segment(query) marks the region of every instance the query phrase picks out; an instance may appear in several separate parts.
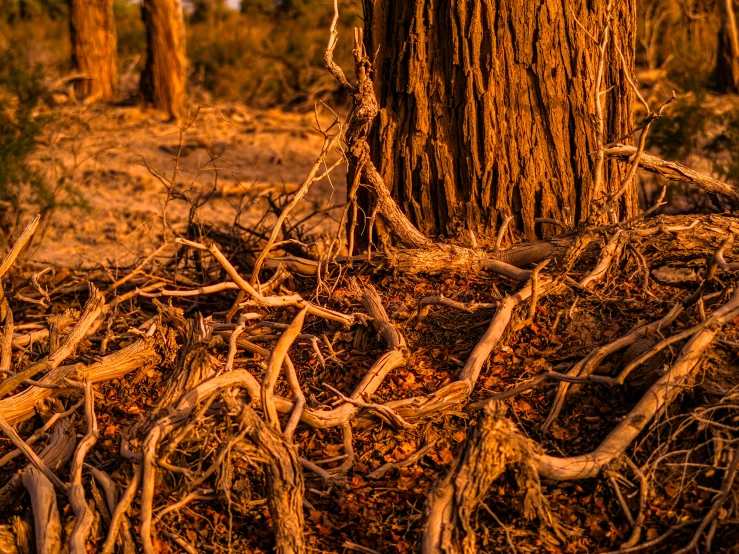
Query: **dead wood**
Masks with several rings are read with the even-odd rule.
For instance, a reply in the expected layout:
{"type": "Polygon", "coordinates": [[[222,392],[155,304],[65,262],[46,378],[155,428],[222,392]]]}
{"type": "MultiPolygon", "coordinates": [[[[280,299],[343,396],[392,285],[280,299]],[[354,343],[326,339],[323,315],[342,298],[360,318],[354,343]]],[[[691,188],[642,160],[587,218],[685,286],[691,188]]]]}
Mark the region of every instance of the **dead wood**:
{"type": "Polygon", "coordinates": [[[450,553],[477,553],[477,540],[472,518],[492,485],[506,469],[512,469],[524,498],[524,510],[527,518],[538,517],[548,524],[553,523],[540,490],[539,477],[533,462],[533,452],[528,440],[519,434],[515,427],[505,416],[505,407],[497,401],[490,401],[485,408],[483,417],[470,431],[462,449],[448,474],[439,481],[431,491],[425,508],[422,547],[423,554],[450,553]]]}
{"type": "Polygon", "coordinates": [[[98,383],[121,377],[136,369],[151,367],[163,361],[167,343],[164,335],[157,337],[149,337],[136,341],[129,346],[104,357],[99,361],[88,366],[81,364],[58,367],[50,371],[38,381],[41,386],[33,386],[13,396],[0,399],[0,414],[11,426],[34,415],[36,406],[43,400],[56,397],[74,390],[73,388],[65,384],[66,379],[80,381],[88,378],[92,384],[98,383]]]}
{"type": "MultiPolygon", "coordinates": [[[[91,468],[90,471],[96,482],[100,485],[104,492],[107,510],[111,517],[108,521],[109,532],[113,532],[113,523],[112,518],[114,517],[118,503],[118,494],[117,485],[107,473],[96,468],[91,468]]],[[[118,542],[123,554],[135,554],[136,550],[135,543],[133,538],[132,529],[129,518],[125,514],[119,518],[121,527],[118,542]]]]}
{"type": "Polygon", "coordinates": [[[303,530],[303,477],[295,446],[272,427],[265,424],[250,407],[244,405],[242,417],[245,425],[249,428],[247,435],[254,444],[260,455],[265,461],[265,470],[267,478],[267,502],[273,522],[273,529],[275,536],[275,551],[281,554],[300,554],[306,551],[303,530]]]}
{"type": "Polygon", "coordinates": [[[102,313],[105,302],[103,295],[94,285],[90,285],[90,297],[80,318],[62,345],[55,349],[46,360],[35,364],[7,378],[0,383],[0,398],[10,393],[20,384],[43,371],[57,369],[64,360],[73,354],[79,343],[85,336],[95,322],[102,313]]]}
{"type": "Polygon", "coordinates": [[[127,525],[129,528],[127,513],[141,483],[143,472],[144,471],[140,463],[135,469],[131,480],[117,504],[111,515],[111,521],[106,539],[101,551],[102,554],[112,554],[118,537],[119,531],[123,525],[124,532],[127,525]]]}
{"type": "MultiPolygon", "coordinates": [[[[66,463],[71,458],[76,442],[73,426],[69,420],[65,418],[58,421],[51,429],[51,434],[47,443],[38,455],[43,464],[52,471],[55,471],[66,463]]],[[[0,512],[9,510],[17,500],[17,496],[22,488],[22,472],[18,472],[9,479],[0,490],[0,512]]],[[[33,466],[29,464],[27,468],[33,466]]]]}
{"type": "Polygon", "coordinates": [[[25,470],[21,481],[29,494],[34,516],[35,540],[38,554],[58,554],[62,548],[62,526],[57,505],[56,492],[53,485],[43,473],[34,467],[30,467],[25,470]]]}
{"type": "Polygon", "coordinates": [[[75,524],[69,536],[69,554],[85,554],[87,550],[86,544],[89,537],[94,518],[94,512],[87,502],[82,481],[82,472],[86,456],[96,443],[98,438],[97,420],[94,410],[93,390],[89,380],[75,385],[84,390],[85,406],[85,417],[87,424],[87,433],[77,445],[73,456],[71,472],[71,481],[67,489],[70,505],[75,515],[75,524]]]}
{"type": "MultiPolygon", "coordinates": [[[[727,200],[734,207],[739,207],[739,189],[732,185],[693,170],[679,163],[666,161],[652,155],[644,153],[639,158],[639,166],[644,170],[661,175],[672,181],[686,182],[697,186],[710,194],[716,194],[727,200]]],[[[613,158],[629,161],[636,153],[637,149],[633,146],[617,144],[605,148],[606,155],[613,158]]]]}
{"type": "Polygon", "coordinates": [[[622,454],[645,427],[664,407],[672,402],[690,383],[694,373],[701,363],[703,354],[713,341],[720,328],[739,314],[739,288],[727,303],[712,314],[710,325],[694,334],[682,349],[679,357],[669,370],[655,383],[626,417],[604,440],[594,452],[575,457],[561,458],[544,455],[537,456],[537,467],[540,475],[545,478],[562,480],[587,478],[597,475],[604,466],[622,454]]]}
{"type": "MultiPolygon", "coordinates": [[[[510,215],[489,235],[457,236],[455,244],[423,234],[396,201],[371,157],[368,137],[380,111],[372,84],[372,63],[361,32],[355,35],[356,84],[350,84],[330,54],[337,42],[335,16],[326,57],[330,72],[354,95],[355,106],[344,131],[329,136],[304,183],[290,199],[272,205],[279,218],[272,228],[261,224],[252,243],[218,230],[187,229],[172,260],[148,274],[142,269],[163,251],[164,245],[119,277],[100,272],[70,286],[42,287],[35,276],[18,286],[19,296],[0,299],[0,368],[7,376],[0,386],[0,425],[24,454],[48,473],[47,483],[34,467],[18,473],[0,491],[0,501],[17,496],[22,482],[35,496],[36,532],[55,517],[49,482],[66,491],[75,520],[69,552],[84,552],[91,528],[92,510],[85,497],[82,468],[102,460],[125,489],[118,501],[114,480],[93,467],[90,472],[106,494],[93,493],[108,529],[102,552],[159,552],[169,543],[190,552],[202,551],[208,539],[188,527],[190,519],[205,519],[216,530],[210,535],[225,551],[252,548],[261,537],[233,536],[259,516],[272,531],[278,552],[302,552],[340,536],[347,549],[374,551],[347,538],[377,539],[377,533],[352,524],[371,519],[381,534],[405,529],[402,539],[419,540],[415,501],[424,497],[435,468],[452,466],[429,494],[420,541],[424,552],[476,552],[496,532],[475,515],[483,507],[498,524],[511,547],[521,533],[539,548],[573,548],[548,509],[539,480],[602,479],[584,489],[606,484],[604,511],[615,523],[598,548],[632,534],[625,547],[632,550],[654,517],[650,488],[658,462],[644,461],[645,452],[668,433],[656,416],[686,409],[676,401],[720,348],[732,348],[726,324],[739,314],[739,291],[727,301],[737,264],[730,238],[739,225],[726,215],[652,218],[653,210],[617,220],[636,168],[652,160],[644,151],[647,123],[633,151],[605,149],[605,51],[621,43],[608,22],[598,37],[595,190],[583,207],[592,217],[576,230],[573,219],[534,218],[563,233],[544,241],[502,246],[516,239],[510,215]],[[619,423],[603,415],[591,435],[572,445],[536,435],[547,397],[517,398],[523,392],[559,379],[548,425],[557,417],[568,392],[587,382],[600,387],[604,398],[614,402],[631,369],[684,341],[676,359],[619,423]],[[314,260],[286,254],[296,242],[286,221],[319,175],[320,167],[344,137],[349,168],[349,199],[338,238],[314,260]],[[47,430],[67,425],[78,405],[49,417],[48,399],[78,396],[83,382],[87,432],[80,444],[55,457],[32,449],[47,430]],[[648,351],[613,365],[614,375],[595,375],[602,362],[646,336],[654,340],[648,351]],[[498,517],[484,503],[494,493],[523,497],[523,508],[498,517]],[[110,441],[89,456],[98,436],[91,389],[97,382],[102,393],[96,407],[110,441]],[[394,324],[385,308],[416,303],[419,318],[394,324]],[[57,310],[73,294],[89,295],[81,316],[57,310]],[[630,161],[622,176],[605,174],[608,155],[630,161]],[[639,482],[639,494],[618,460],[626,452],[636,460],[628,466],[639,482]],[[455,457],[453,452],[468,418],[480,415],[455,457]],[[367,190],[375,198],[370,212],[360,215],[358,196],[367,190]],[[392,513],[376,511],[378,491],[392,499],[392,513]],[[53,298],[56,317],[39,320],[39,309],[53,298]],[[74,452],[67,486],[55,475],[74,452]],[[326,505],[338,505],[349,524],[336,524],[326,505]],[[664,274],[693,276],[667,285],[652,280],[664,274]],[[304,487],[304,467],[319,476],[316,488],[304,487]],[[275,269],[269,282],[258,284],[262,268],[275,269]],[[114,387],[102,383],[140,371],[114,387]],[[592,326],[577,330],[586,309],[592,326]],[[541,523],[535,532],[518,512],[541,523]],[[99,289],[118,295],[107,305],[99,289]],[[137,530],[128,519],[130,512],[141,517],[137,530]],[[509,419],[501,399],[512,399],[509,419]],[[500,479],[509,468],[516,480],[500,479]],[[478,400],[498,391],[493,402],[478,400]],[[574,455],[553,455],[558,447],[574,455]],[[47,423],[38,429],[37,412],[47,423]],[[365,331],[368,322],[379,341],[365,331]],[[256,512],[266,503],[270,515],[256,512]],[[169,306],[155,298],[171,297],[169,306]]],[[[722,477],[721,488],[688,545],[711,541],[737,472],[734,419],[694,418],[713,432],[715,461],[700,461],[722,477]],[[725,451],[734,452],[728,467],[719,467],[725,451]]],[[[573,421],[595,402],[576,406],[573,421]]],[[[732,196],[716,182],[709,192],[732,196]]],[[[18,456],[13,451],[0,458],[0,466],[18,456]]],[[[57,545],[47,532],[40,544],[57,545]]],[[[6,257],[0,277],[14,262],[6,257]]]]}

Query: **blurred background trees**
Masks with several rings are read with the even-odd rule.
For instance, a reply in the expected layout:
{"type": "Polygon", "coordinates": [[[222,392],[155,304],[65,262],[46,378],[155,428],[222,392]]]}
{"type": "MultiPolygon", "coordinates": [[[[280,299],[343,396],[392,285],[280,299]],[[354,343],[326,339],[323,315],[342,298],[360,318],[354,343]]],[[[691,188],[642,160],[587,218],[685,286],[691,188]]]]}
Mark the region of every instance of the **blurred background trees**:
{"type": "Polygon", "coordinates": [[[115,101],[118,96],[118,64],[116,31],[113,7],[113,0],[70,0],[69,5],[70,37],[72,45],[72,63],[81,76],[75,80],[75,92],[81,97],[93,97],[108,101],[115,101]]]}
{"type": "Polygon", "coordinates": [[[139,89],[143,100],[154,107],[165,112],[172,118],[180,117],[184,114],[186,101],[186,80],[187,76],[186,35],[183,10],[180,0],[142,0],[142,11],[147,40],[146,64],[141,74],[139,89]]]}

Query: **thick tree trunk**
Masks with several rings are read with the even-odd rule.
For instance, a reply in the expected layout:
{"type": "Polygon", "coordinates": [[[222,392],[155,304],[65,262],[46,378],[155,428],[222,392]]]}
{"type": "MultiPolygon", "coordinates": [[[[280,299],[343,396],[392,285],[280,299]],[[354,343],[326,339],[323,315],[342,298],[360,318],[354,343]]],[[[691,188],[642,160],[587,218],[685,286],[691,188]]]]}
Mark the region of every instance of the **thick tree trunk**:
{"type": "Polygon", "coordinates": [[[147,59],[140,83],[140,91],[145,101],[154,107],[166,112],[174,118],[183,114],[185,104],[186,52],[184,19],[180,0],[143,0],[142,13],[147,32],[147,59]]]}
{"type": "Polygon", "coordinates": [[[118,95],[118,74],[117,41],[112,0],[70,0],[70,32],[73,63],[77,71],[86,75],[75,82],[75,94],[84,97],[99,97],[106,101],[115,101],[118,95]]]}
{"type": "MultiPolygon", "coordinates": [[[[425,234],[451,236],[490,236],[508,214],[514,216],[516,229],[530,239],[557,233],[555,225],[535,222],[535,218],[550,218],[564,222],[585,220],[591,211],[593,200],[617,189],[625,172],[615,162],[606,162],[600,191],[594,190],[595,154],[598,150],[595,84],[599,60],[597,40],[605,26],[606,0],[586,2],[515,0],[428,0],[424,1],[364,0],[366,50],[375,57],[373,80],[381,110],[370,141],[374,162],[402,208],[425,234]]],[[[606,143],[627,136],[634,126],[631,92],[613,38],[607,45],[602,86],[603,119],[606,143]]],[[[635,0],[615,1],[610,36],[616,36],[624,54],[627,71],[632,72],[636,29],[635,0]]],[[[636,193],[633,185],[621,199],[619,216],[629,216],[636,208],[636,193]]]]}
{"type": "Polygon", "coordinates": [[[718,91],[726,93],[739,93],[739,38],[733,0],[718,0],[719,7],[722,19],[722,26],[719,33],[717,63],[716,68],[716,84],[718,91]]]}

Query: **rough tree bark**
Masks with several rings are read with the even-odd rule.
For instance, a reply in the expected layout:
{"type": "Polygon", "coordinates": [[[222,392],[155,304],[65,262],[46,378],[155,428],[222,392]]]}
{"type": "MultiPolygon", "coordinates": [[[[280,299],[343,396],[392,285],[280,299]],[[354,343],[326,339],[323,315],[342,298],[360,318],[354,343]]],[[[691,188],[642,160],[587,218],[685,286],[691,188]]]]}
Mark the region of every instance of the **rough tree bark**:
{"type": "Polygon", "coordinates": [[[719,91],[725,93],[739,93],[739,35],[734,8],[734,0],[719,0],[718,3],[721,14],[722,24],[719,34],[716,73],[716,86],[719,91]]]}
{"type": "Polygon", "coordinates": [[[85,76],[75,81],[75,94],[84,97],[98,97],[106,101],[115,101],[118,95],[118,73],[117,40],[112,0],[70,0],[70,34],[72,46],[72,59],[76,70],[85,76]]]}
{"type": "Polygon", "coordinates": [[[174,117],[182,116],[185,104],[186,52],[184,18],[180,0],[144,0],[142,4],[142,13],[147,32],[147,58],[146,65],[141,77],[140,90],[144,101],[174,117]]]}
{"type": "MultiPolygon", "coordinates": [[[[381,109],[370,141],[373,159],[392,194],[421,231],[428,235],[467,236],[470,229],[479,237],[492,234],[508,214],[514,216],[516,229],[530,239],[557,233],[555,225],[538,222],[534,218],[551,218],[563,222],[580,222],[589,216],[593,199],[617,189],[626,170],[606,161],[601,191],[594,190],[595,153],[598,149],[595,84],[599,61],[599,42],[607,17],[606,0],[588,2],[497,0],[464,1],[452,0],[417,0],[400,3],[392,0],[364,0],[365,46],[374,63],[373,81],[381,109]]],[[[613,2],[610,42],[606,46],[602,85],[603,121],[606,143],[628,135],[633,130],[632,93],[616,48],[620,44],[627,72],[633,70],[636,27],[635,0],[613,2]]],[[[618,216],[630,216],[638,206],[633,185],[620,201],[618,216]]]]}

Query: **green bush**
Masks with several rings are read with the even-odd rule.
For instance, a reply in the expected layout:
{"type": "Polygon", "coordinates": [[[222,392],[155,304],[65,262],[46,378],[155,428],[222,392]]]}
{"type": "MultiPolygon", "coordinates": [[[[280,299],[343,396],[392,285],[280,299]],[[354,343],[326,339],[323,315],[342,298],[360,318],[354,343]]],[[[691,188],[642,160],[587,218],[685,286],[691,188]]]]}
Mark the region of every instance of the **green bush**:
{"type": "MultiPolygon", "coordinates": [[[[334,10],[330,3],[307,0],[294,0],[274,3],[270,1],[248,0],[248,4],[242,3],[242,13],[229,10],[221,11],[218,17],[205,20],[188,21],[188,54],[192,74],[191,81],[217,99],[241,101],[256,107],[280,106],[298,108],[308,108],[318,101],[343,102],[337,83],[324,67],[323,55],[334,10]]],[[[359,2],[342,3],[340,30],[340,43],[334,55],[352,79],[353,63],[351,54],[353,26],[359,24],[359,2]]]]}
{"type": "Polygon", "coordinates": [[[13,47],[0,51],[0,244],[4,243],[7,236],[17,224],[25,210],[48,215],[55,209],[60,207],[83,206],[84,202],[77,189],[71,185],[65,177],[61,177],[51,183],[43,164],[47,162],[57,164],[57,169],[65,169],[50,159],[38,156],[39,142],[49,133],[55,117],[43,111],[42,104],[47,97],[46,78],[43,65],[29,60],[25,52],[13,47]]]}
{"type": "Polygon", "coordinates": [[[40,65],[27,65],[18,51],[8,50],[0,53],[0,240],[14,225],[21,208],[22,197],[26,191],[31,196],[27,200],[43,209],[54,205],[54,195],[39,169],[31,163],[31,158],[35,151],[38,140],[49,121],[47,116],[37,115],[36,111],[44,93],[43,84],[43,75],[40,65]]]}

